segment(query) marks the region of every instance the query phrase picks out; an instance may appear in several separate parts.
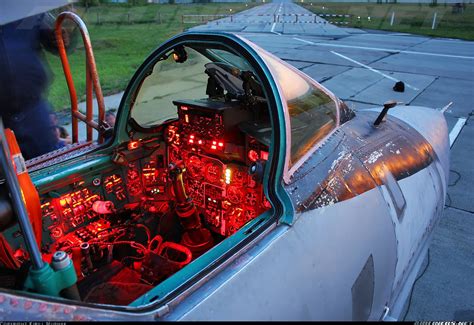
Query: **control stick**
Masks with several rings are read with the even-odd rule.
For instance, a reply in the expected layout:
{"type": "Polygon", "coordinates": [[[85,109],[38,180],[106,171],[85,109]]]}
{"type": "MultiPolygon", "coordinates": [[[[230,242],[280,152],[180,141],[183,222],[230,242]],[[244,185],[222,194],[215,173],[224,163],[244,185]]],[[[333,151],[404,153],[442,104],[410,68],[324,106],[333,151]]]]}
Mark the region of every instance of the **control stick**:
{"type": "Polygon", "coordinates": [[[189,248],[195,257],[200,255],[203,253],[213,245],[213,239],[209,230],[202,227],[198,210],[194,204],[193,199],[186,194],[183,179],[183,175],[186,169],[181,161],[177,163],[169,163],[169,173],[172,183],[176,199],[176,206],[175,210],[185,231],[182,238],[181,243],[185,246],[189,248]]]}

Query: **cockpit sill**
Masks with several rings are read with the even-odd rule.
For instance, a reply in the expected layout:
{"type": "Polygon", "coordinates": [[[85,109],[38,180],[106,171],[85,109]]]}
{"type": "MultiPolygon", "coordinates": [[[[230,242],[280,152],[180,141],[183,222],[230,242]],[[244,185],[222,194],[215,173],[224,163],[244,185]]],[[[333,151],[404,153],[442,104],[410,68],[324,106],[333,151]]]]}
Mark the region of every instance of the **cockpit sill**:
{"type": "MultiPolygon", "coordinates": [[[[11,315],[13,320],[31,311],[31,317],[24,317],[24,319],[31,319],[40,320],[44,314],[46,320],[52,320],[48,317],[58,317],[54,320],[71,320],[92,320],[96,319],[95,313],[100,314],[101,320],[139,319],[146,320],[153,320],[161,317],[169,311],[169,307],[186,298],[219,273],[223,271],[231,264],[237,260],[258,242],[262,240],[268,242],[279,236],[285,227],[276,232],[277,218],[270,211],[260,216],[244,227],[231,237],[221,243],[192,263],[185,269],[179,271],[150,291],[127,306],[122,306],[82,302],[30,292],[0,288],[0,310],[3,303],[8,303],[14,306],[24,306],[24,310],[19,314],[15,316],[14,311],[4,314],[4,320],[8,320],[11,315]],[[186,278],[180,285],[176,284],[186,278]],[[201,265],[208,265],[202,269],[201,265]],[[33,308],[37,307],[40,313],[33,308]],[[172,288],[167,292],[167,288],[172,288]],[[25,300],[22,304],[20,300],[25,300]]],[[[251,258],[245,261],[250,262],[251,258]]]]}

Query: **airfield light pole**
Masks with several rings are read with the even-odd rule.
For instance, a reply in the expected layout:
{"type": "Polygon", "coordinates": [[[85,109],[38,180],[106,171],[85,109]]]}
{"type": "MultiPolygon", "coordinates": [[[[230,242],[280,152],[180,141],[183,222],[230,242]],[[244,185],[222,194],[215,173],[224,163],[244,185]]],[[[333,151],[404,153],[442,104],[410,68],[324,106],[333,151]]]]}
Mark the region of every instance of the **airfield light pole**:
{"type": "Polygon", "coordinates": [[[432,30],[436,29],[435,28],[437,16],[437,12],[435,12],[433,18],[432,26],[432,30]]]}

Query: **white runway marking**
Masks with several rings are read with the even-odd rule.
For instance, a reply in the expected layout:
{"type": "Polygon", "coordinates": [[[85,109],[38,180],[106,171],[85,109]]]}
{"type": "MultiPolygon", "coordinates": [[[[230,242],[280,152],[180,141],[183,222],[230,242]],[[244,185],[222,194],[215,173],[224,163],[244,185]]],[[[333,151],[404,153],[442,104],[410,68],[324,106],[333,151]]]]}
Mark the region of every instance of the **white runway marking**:
{"type": "Polygon", "coordinates": [[[466,118],[458,118],[458,120],[449,134],[450,148],[451,148],[454,143],[456,139],[459,135],[463,127],[467,120],[466,118]]]}
{"type": "MultiPolygon", "coordinates": [[[[400,81],[399,80],[383,73],[373,68],[355,60],[341,54],[334,51],[329,51],[332,53],[340,57],[357,64],[371,71],[381,75],[386,78],[396,82],[400,81]]],[[[405,82],[405,85],[409,88],[414,89],[412,90],[418,91],[419,89],[410,85],[409,84],[405,82]]]]}
{"type": "Polygon", "coordinates": [[[316,45],[316,43],[302,39],[296,38],[292,38],[294,39],[308,44],[315,45],[316,45]]]}
{"type": "Polygon", "coordinates": [[[381,48],[368,47],[348,45],[337,44],[321,43],[317,43],[298,38],[293,38],[293,39],[309,44],[317,46],[337,47],[344,48],[348,48],[361,49],[373,51],[380,51],[392,53],[401,53],[419,55],[433,56],[442,57],[454,58],[469,59],[474,60],[474,57],[470,56],[464,56],[454,55],[435,53],[421,52],[401,50],[381,48]]]}
{"type": "Polygon", "coordinates": [[[452,102],[448,103],[447,105],[440,109],[440,112],[445,113],[445,111],[454,103],[452,102]]]}

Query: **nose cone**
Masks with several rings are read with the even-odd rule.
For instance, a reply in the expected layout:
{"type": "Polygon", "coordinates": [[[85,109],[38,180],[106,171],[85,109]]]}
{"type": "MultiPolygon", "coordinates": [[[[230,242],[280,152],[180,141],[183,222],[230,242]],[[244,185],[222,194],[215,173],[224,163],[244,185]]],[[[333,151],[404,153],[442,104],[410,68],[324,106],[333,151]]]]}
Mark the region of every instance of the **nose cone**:
{"type": "Polygon", "coordinates": [[[398,106],[389,110],[389,114],[403,121],[414,128],[416,130],[430,143],[434,150],[444,171],[446,183],[447,184],[449,173],[449,157],[450,153],[448,127],[443,113],[437,110],[425,107],[413,106],[398,106]]]}

